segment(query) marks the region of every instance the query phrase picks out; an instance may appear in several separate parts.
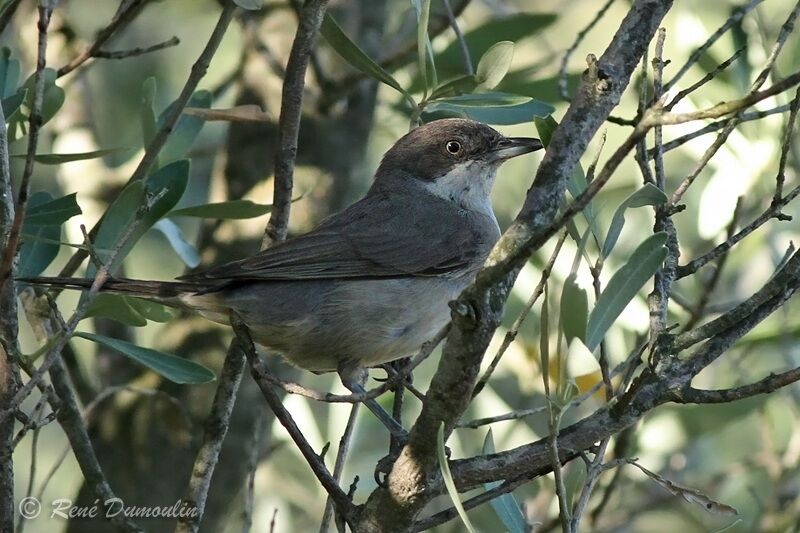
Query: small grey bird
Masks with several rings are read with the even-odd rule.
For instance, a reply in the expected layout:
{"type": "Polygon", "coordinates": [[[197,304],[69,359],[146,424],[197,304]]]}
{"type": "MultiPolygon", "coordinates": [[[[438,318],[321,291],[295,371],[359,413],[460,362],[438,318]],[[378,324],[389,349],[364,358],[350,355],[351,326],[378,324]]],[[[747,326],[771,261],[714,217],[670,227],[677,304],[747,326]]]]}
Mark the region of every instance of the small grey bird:
{"type": "MultiPolygon", "coordinates": [[[[501,234],[490,203],[490,193],[498,167],[510,158],[543,148],[536,138],[508,138],[486,125],[466,119],[443,119],[420,126],[402,137],[384,156],[369,192],[359,201],[328,218],[311,231],[246,258],[169,282],[109,279],[102,290],[141,297],[194,310],[213,321],[228,324],[231,310],[248,326],[254,341],[271,351],[278,352],[292,364],[314,372],[338,371],[345,385],[352,390],[361,390],[357,377],[363,369],[411,355],[449,322],[449,305],[474,278],[501,234]]],[[[92,280],[65,278],[35,278],[31,283],[87,289],[92,280]]]]}

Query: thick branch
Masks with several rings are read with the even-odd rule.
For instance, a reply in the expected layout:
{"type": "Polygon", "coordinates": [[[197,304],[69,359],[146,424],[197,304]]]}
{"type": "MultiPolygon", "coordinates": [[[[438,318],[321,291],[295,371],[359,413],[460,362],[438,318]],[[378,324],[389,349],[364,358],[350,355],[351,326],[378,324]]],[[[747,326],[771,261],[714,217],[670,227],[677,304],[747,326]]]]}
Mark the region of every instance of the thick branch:
{"type": "MultiPolygon", "coordinates": [[[[591,63],[579,91],[552,139],[519,216],[501,239],[488,264],[473,286],[465,291],[454,306],[453,325],[421,414],[411,431],[409,441],[389,474],[387,487],[377,489],[370,497],[362,514],[360,528],[366,530],[403,530],[408,528],[416,515],[430,498],[429,485],[434,477],[436,464],[435,441],[436,430],[442,421],[448,434],[454,427],[470,400],[482,357],[501,318],[504,304],[512,284],[537,239],[551,224],[563,199],[568,178],[594,135],[618,101],[653,34],[671,5],[671,1],[639,0],[634,3],[606,51],[598,61],[591,63]]],[[[569,450],[569,445],[560,444],[560,451],[569,450]]]]}

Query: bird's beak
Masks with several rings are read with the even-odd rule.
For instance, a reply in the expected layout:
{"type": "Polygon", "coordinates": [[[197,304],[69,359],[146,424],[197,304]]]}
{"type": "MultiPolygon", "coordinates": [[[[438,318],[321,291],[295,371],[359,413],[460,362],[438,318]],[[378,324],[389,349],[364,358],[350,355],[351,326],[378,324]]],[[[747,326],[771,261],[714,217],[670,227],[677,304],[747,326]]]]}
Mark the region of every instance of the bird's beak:
{"type": "Polygon", "coordinates": [[[544,147],[541,141],[537,138],[515,137],[504,137],[498,141],[493,149],[489,154],[490,161],[504,161],[511,158],[538,150],[544,147]]]}

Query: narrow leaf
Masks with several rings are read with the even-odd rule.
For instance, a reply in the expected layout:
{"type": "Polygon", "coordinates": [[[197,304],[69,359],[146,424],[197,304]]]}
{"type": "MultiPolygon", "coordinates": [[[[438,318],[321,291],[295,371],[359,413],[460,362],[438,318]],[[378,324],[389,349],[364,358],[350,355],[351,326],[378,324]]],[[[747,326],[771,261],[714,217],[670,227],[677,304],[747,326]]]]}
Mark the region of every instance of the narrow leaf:
{"type": "Polygon", "coordinates": [[[27,89],[23,89],[12,95],[2,99],[1,103],[6,121],[9,122],[25,100],[27,96],[27,89]]]}
{"type": "Polygon", "coordinates": [[[464,75],[449,81],[439,86],[431,93],[430,100],[434,100],[449,96],[459,95],[473,92],[477,87],[479,83],[475,75],[464,75]]]}
{"type": "MultiPolygon", "coordinates": [[[[31,205],[25,214],[25,223],[33,226],[42,225],[52,225],[59,226],[74,216],[81,214],[82,212],[76,200],[77,193],[73,193],[66,196],[41,203],[37,205],[31,205]]],[[[48,193],[46,197],[51,197],[48,193]]]]}
{"type": "Polygon", "coordinates": [[[437,434],[437,453],[441,471],[446,488],[460,517],[469,533],[475,533],[475,530],[471,523],[461,502],[451,473],[449,467],[448,460],[446,456],[443,432],[444,432],[444,423],[440,422],[439,428],[437,434]]]}
{"type": "Polygon", "coordinates": [[[667,201],[666,194],[653,184],[648,183],[633,193],[619,205],[612,218],[602,249],[602,254],[604,258],[608,257],[612,251],[620,235],[625,223],[625,215],[628,208],[634,208],[649,205],[655,206],[661,205],[667,201]]]}
{"type": "Polygon", "coordinates": [[[139,314],[148,320],[161,323],[170,321],[174,316],[169,308],[159,303],[133,297],[123,297],[131,307],[135,309],[139,314]]]}
{"type": "Polygon", "coordinates": [[[467,118],[488,124],[503,125],[508,125],[529,123],[535,117],[547,116],[554,111],[553,107],[546,103],[532,99],[521,104],[513,105],[479,107],[470,105],[463,105],[446,103],[441,105],[433,106],[434,113],[426,111],[426,119],[441,118],[450,116],[467,118]]]}
{"type": "MultiPolygon", "coordinates": [[[[490,500],[490,504],[497,515],[510,533],[526,533],[529,529],[527,522],[521,511],[520,507],[512,493],[504,493],[490,500]]],[[[484,441],[483,448],[483,455],[486,455],[495,453],[492,431],[490,428],[484,441]]],[[[500,485],[503,482],[497,481],[484,484],[484,488],[488,491],[500,485]]]]}
{"type": "MultiPolygon", "coordinates": [[[[0,50],[0,98],[5,99],[17,93],[17,86],[19,82],[21,67],[19,60],[11,58],[11,51],[9,47],[3,47],[0,50]]],[[[3,101],[3,108],[7,116],[10,114],[3,101]]]]}
{"type": "MultiPolygon", "coordinates": [[[[188,160],[181,160],[164,166],[148,178],[146,189],[142,182],[131,183],[123,190],[107,210],[106,215],[102,221],[94,242],[98,255],[103,262],[107,261],[108,254],[100,250],[113,250],[118,244],[119,239],[126,233],[128,226],[134,222],[139,207],[150,197],[160,195],[139,222],[128,240],[116,256],[109,270],[113,273],[143,234],[154,224],[175,206],[182,196],[188,182],[189,164],[188,160]]],[[[87,270],[86,277],[93,277],[97,268],[91,263],[87,270]]]]}
{"type": "Polygon", "coordinates": [[[489,89],[493,89],[500,83],[507,73],[510,67],[514,53],[514,43],[510,41],[501,41],[496,43],[481,57],[476,70],[476,77],[479,81],[481,86],[489,89]]]}
{"type": "Polygon", "coordinates": [[[594,351],[600,343],[608,330],[627,305],[644,285],[655,273],[661,266],[668,252],[665,247],[666,239],[666,233],[660,232],[652,235],[638,246],[624,266],[614,274],[606,287],[600,295],[589,317],[587,326],[586,345],[590,351],[594,351]]]}
{"type": "Polygon", "coordinates": [[[386,71],[374,61],[353,42],[327,12],[321,25],[320,32],[330,46],[344,59],[360,71],[393,88],[410,99],[410,94],[386,71]]]}
{"type": "Polygon", "coordinates": [[[192,269],[200,264],[200,258],[198,253],[194,246],[187,241],[181,229],[171,220],[165,218],[156,222],[153,227],[164,235],[172,248],[184,263],[192,269]]]}
{"type": "Polygon", "coordinates": [[[90,305],[83,319],[95,317],[99,317],[111,319],[126,325],[134,327],[142,327],[146,325],[147,321],[137,310],[132,307],[123,296],[102,293],[97,295],[90,305]]]}
{"type": "Polygon", "coordinates": [[[176,209],[169,213],[169,217],[181,216],[185,216],[216,219],[246,219],[253,218],[267,214],[271,212],[273,207],[271,204],[261,204],[255,203],[249,200],[235,200],[226,202],[212,203],[192,206],[176,209]]]}
{"type": "Polygon", "coordinates": [[[575,274],[571,274],[565,281],[563,286],[560,304],[560,320],[565,337],[568,344],[575,338],[585,341],[588,315],[588,299],[586,291],[580,287],[577,283],[575,274]]]}
{"type": "Polygon", "coordinates": [[[100,335],[83,332],[76,332],[75,336],[89,340],[113,349],[133,360],[149,368],[172,382],[180,384],[196,384],[207,383],[215,380],[215,374],[207,368],[194,362],[175,355],[140,346],[124,341],[100,335]]]}
{"type": "MultiPolygon", "coordinates": [[[[22,233],[23,237],[17,270],[18,274],[23,277],[38,277],[58,255],[59,245],[54,243],[60,240],[61,234],[61,225],[41,225],[31,224],[27,217],[23,222],[22,233]]],[[[28,200],[29,211],[35,210],[37,207],[53,202],[52,196],[45,192],[34,192],[28,200]]]]}
{"type": "MultiPolygon", "coordinates": [[[[203,127],[205,120],[201,117],[182,114],[176,123],[167,141],[159,154],[159,163],[163,165],[186,157],[189,150],[203,127]]],[[[201,90],[194,93],[190,98],[186,106],[196,108],[210,108],[212,97],[210,91],[201,90]]],[[[172,102],[160,115],[158,121],[158,127],[162,126],[176,104],[172,102]]]]}

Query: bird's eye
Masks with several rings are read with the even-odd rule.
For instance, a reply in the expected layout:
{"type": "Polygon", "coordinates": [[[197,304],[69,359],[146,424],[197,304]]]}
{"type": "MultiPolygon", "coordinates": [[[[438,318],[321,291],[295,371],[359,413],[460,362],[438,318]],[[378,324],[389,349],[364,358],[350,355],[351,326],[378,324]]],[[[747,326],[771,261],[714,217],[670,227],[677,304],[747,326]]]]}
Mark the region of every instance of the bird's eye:
{"type": "Polygon", "coordinates": [[[462,146],[460,142],[455,140],[451,140],[446,143],[445,147],[448,153],[455,155],[459,154],[462,150],[462,146]]]}

